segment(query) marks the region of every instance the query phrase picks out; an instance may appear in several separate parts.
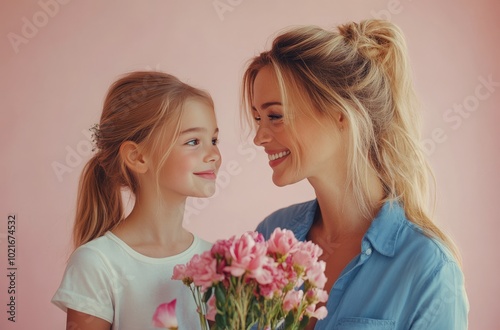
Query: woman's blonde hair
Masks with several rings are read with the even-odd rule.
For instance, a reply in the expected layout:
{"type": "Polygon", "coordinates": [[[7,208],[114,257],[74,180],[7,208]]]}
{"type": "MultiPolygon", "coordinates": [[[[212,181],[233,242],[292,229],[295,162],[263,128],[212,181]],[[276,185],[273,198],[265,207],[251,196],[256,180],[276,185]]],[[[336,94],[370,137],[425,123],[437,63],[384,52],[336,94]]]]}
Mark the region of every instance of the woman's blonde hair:
{"type": "MultiPolygon", "coordinates": [[[[434,182],[432,173],[420,146],[420,128],[417,99],[414,90],[404,36],[398,27],[387,21],[371,19],[360,22],[341,25],[333,32],[312,26],[294,28],[283,33],[274,39],[271,50],[262,53],[251,60],[244,74],[242,89],[242,107],[248,120],[254,123],[252,111],[253,84],[258,73],[264,67],[270,67],[276,75],[281,92],[285,124],[297,141],[298,137],[294,128],[294,119],[299,111],[317,119],[318,113],[336,123],[340,113],[347,121],[349,132],[348,183],[351,187],[361,212],[369,219],[372,215],[373,209],[377,206],[370,203],[367,183],[368,173],[376,172],[387,195],[382,202],[397,201],[402,205],[409,220],[420,226],[428,234],[439,239],[449,247],[460,261],[459,255],[452,241],[430,219],[428,209],[430,205],[430,182],[434,182]]],[[[300,161],[296,158],[294,164],[297,170],[300,161]]]]}
{"type": "Polygon", "coordinates": [[[130,141],[137,143],[142,150],[149,152],[154,151],[159,154],[157,169],[157,173],[166,159],[178,135],[183,107],[187,100],[194,99],[200,100],[213,108],[213,102],[209,94],[184,83],[175,77],[162,72],[149,71],[128,73],[112,84],[105,99],[99,125],[93,130],[97,151],[84,168],[80,180],[78,191],[76,216],[73,232],[73,240],[75,248],[93,239],[103,235],[106,231],[113,229],[124,217],[124,209],[122,203],[122,189],[127,188],[134,194],[138,193],[138,180],[120,157],[119,149],[123,142],[130,141]],[[171,141],[170,146],[164,151],[164,141],[171,141]]]}

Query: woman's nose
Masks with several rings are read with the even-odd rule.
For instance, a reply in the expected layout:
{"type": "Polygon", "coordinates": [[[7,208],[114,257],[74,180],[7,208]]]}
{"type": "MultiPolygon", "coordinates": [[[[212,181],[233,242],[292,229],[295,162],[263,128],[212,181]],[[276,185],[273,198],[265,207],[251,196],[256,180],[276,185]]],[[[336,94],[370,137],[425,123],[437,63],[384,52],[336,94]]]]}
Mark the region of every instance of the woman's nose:
{"type": "Polygon", "coordinates": [[[258,146],[262,146],[268,142],[272,139],[272,133],[269,128],[266,127],[258,126],[255,137],[254,138],[254,144],[258,146]]]}

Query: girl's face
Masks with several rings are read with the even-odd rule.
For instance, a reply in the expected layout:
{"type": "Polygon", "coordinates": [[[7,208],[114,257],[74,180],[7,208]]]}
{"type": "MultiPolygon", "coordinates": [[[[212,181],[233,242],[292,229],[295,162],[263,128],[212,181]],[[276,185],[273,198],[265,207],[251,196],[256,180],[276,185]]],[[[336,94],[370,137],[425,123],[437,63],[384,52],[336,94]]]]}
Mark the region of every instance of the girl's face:
{"type": "Polygon", "coordinates": [[[269,164],[273,170],[273,182],[278,186],[283,186],[297,182],[305,178],[312,180],[318,178],[322,180],[326,179],[333,183],[338,180],[345,180],[346,166],[346,150],[342,132],[331,122],[318,113],[314,114],[317,118],[312,118],[313,114],[307,115],[299,111],[295,118],[293,118],[296,132],[294,137],[283,121],[285,115],[277,78],[271,67],[263,67],[258,73],[253,84],[252,112],[258,126],[254,141],[256,145],[264,147],[269,159],[269,164]],[[300,167],[297,172],[293,167],[292,160],[295,156],[300,162],[300,167]],[[298,154],[293,154],[292,149],[299,150],[298,154]]]}
{"type": "Polygon", "coordinates": [[[198,100],[192,100],[186,101],[181,118],[180,134],[165,162],[160,170],[159,177],[159,184],[163,195],[168,196],[177,195],[183,197],[208,197],[214,194],[216,187],[215,183],[217,174],[221,164],[221,155],[217,146],[218,138],[218,129],[214,112],[210,106],[198,100]]]}

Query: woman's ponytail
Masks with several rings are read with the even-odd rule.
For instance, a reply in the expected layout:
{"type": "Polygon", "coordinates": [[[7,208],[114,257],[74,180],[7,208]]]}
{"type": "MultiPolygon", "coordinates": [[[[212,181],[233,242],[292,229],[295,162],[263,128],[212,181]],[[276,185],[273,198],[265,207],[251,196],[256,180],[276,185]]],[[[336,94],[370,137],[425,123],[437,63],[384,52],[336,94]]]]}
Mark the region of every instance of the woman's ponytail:
{"type": "Polygon", "coordinates": [[[420,118],[418,114],[419,105],[414,90],[412,74],[404,35],[397,26],[387,21],[379,20],[367,20],[360,23],[349,23],[339,28],[339,32],[349,41],[355,51],[368,60],[370,69],[358,85],[363,86],[364,93],[373,96],[380,96],[379,104],[384,105],[378,108],[370,106],[374,102],[365,102],[375,133],[370,152],[371,161],[378,172],[388,194],[387,199],[399,201],[404,207],[407,217],[424,229],[426,233],[439,239],[451,249],[460,263],[460,256],[454,244],[446,234],[431,220],[429,208],[433,206],[435,198],[430,194],[434,192],[434,176],[427,161],[420,142],[420,118]]]}

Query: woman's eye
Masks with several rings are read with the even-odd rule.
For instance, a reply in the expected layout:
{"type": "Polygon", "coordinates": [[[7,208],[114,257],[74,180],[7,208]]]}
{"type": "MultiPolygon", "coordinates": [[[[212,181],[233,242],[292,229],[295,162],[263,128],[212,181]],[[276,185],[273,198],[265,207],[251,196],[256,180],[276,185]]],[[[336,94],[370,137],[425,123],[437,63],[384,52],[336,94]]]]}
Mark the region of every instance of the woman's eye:
{"type": "Polygon", "coordinates": [[[200,143],[199,139],[194,139],[189,141],[185,144],[191,146],[195,146],[199,144],[200,143]]]}
{"type": "Polygon", "coordinates": [[[276,114],[269,114],[268,117],[270,121],[277,121],[282,119],[283,117],[282,115],[276,114]]]}
{"type": "Polygon", "coordinates": [[[254,117],[255,122],[259,125],[261,120],[261,118],[259,117],[254,117]]]}
{"type": "Polygon", "coordinates": [[[217,138],[213,138],[212,141],[212,145],[214,145],[214,146],[218,144],[219,143],[219,139],[217,138]]]}

